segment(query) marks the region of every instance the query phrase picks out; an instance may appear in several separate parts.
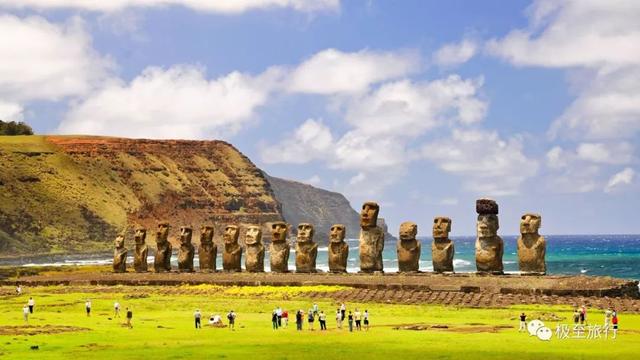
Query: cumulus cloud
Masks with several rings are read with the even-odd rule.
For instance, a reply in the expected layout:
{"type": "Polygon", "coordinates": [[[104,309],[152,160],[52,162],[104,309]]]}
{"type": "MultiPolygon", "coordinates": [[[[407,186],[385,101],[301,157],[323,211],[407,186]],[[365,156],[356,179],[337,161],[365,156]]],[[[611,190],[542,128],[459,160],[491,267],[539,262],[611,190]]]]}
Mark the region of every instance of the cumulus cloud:
{"type": "Polygon", "coordinates": [[[169,68],[149,67],[129,83],[115,82],[106,85],[73,106],[58,128],[59,133],[92,134],[137,137],[170,138],[207,138],[232,134],[238,131],[242,125],[251,119],[256,108],[266,102],[277,72],[267,71],[261,75],[255,76],[234,72],[216,79],[207,79],[203,69],[194,66],[182,65],[169,68]]]}
{"type": "Polygon", "coordinates": [[[450,43],[443,46],[436,51],[433,55],[432,61],[437,65],[443,67],[449,67],[462,64],[470,60],[476,53],[478,49],[478,45],[475,41],[468,39],[464,39],[458,43],[450,43]]]}
{"type": "Polygon", "coordinates": [[[413,52],[386,52],[366,50],[348,53],[333,49],[327,49],[314,55],[295,68],[292,72],[287,85],[288,91],[295,92],[321,94],[353,93],[367,90],[370,85],[391,79],[398,78],[417,71],[419,67],[419,57],[413,52]]]}
{"type": "Polygon", "coordinates": [[[615,164],[625,164],[631,162],[633,155],[633,147],[630,143],[622,142],[620,143],[614,143],[610,144],[600,143],[581,143],[576,150],[578,158],[596,163],[615,164]]]}
{"type": "Polygon", "coordinates": [[[100,0],[96,1],[86,0],[22,0],[18,2],[11,0],[0,0],[0,7],[13,8],[60,9],[73,9],[98,12],[115,12],[131,8],[145,8],[175,6],[182,6],[196,11],[227,14],[237,14],[253,10],[276,8],[288,8],[298,11],[304,12],[327,11],[337,11],[340,7],[340,0],[315,0],[311,1],[305,0],[100,0]]]}
{"type": "Polygon", "coordinates": [[[260,154],[263,162],[268,163],[285,163],[302,164],[318,158],[324,158],[333,145],[333,138],[329,128],[320,120],[311,119],[307,119],[301,126],[297,128],[291,136],[287,136],[285,140],[276,144],[268,145],[261,148],[260,154]]]}
{"type": "Polygon", "coordinates": [[[39,17],[22,18],[10,15],[0,15],[0,34],[2,34],[2,45],[0,49],[0,98],[20,103],[32,100],[58,100],[65,97],[85,94],[106,78],[111,64],[107,59],[98,55],[92,48],[91,39],[79,18],[74,18],[63,24],[50,23],[46,19],[39,17]]]}
{"type": "Polygon", "coordinates": [[[5,102],[0,100],[0,120],[5,121],[22,121],[24,117],[23,115],[24,109],[20,104],[9,102],[5,102]]]}
{"type": "Polygon", "coordinates": [[[631,184],[635,176],[635,171],[631,168],[628,167],[613,175],[609,180],[604,190],[605,192],[609,193],[622,186],[631,184]]]}
{"type": "Polygon", "coordinates": [[[496,131],[476,130],[454,130],[451,137],[435,141],[426,145],[422,149],[422,156],[433,162],[443,171],[464,177],[464,187],[479,194],[484,194],[497,196],[504,195],[511,195],[517,193],[520,185],[528,178],[536,174],[539,166],[538,162],[524,155],[522,139],[516,136],[503,140],[496,131]]]}

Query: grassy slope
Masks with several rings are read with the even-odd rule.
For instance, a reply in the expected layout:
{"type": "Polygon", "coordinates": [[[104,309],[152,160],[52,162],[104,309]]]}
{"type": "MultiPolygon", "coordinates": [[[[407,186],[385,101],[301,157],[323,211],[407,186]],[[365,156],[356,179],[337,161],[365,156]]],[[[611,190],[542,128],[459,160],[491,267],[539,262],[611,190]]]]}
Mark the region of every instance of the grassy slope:
{"type": "MultiPolygon", "coordinates": [[[[0,336],[0,357],[11,359],[49,359],[74,358],[108,359],[125,358],[129,359],[234,358],[303,358],[308,359],[369,358],[510,359],[572,359],[633,358],[640,347],[640,315],[621,314],[622,329],[618,340],[553,340],[546,343],[517,332],[515,328],[497,332],[463,333],[433,330],[425,331],[400,331],[391,329],[393,324],[426,323],[468,327],[469,322],[493,325],[517,325],[514,319],[521,311],[551,311],[569,318],[570,308],[548,308],[528,306],[505,309],[460,309],[435,306],[417,306],[370,304],[359,306],[370,310],[373,328],[367,333],[351,333],[335,329],[334,317],[328,316],[329,332],[295,332],[295,325],[276,331],[271,330],[270,311],[277,305],[290,309],[309,309],[311,301],[290,292],[318,290],[310,287],[292,288],[237,288],[217,296],[187,295],[160,295],[157,288],[134,288],[120,287],[116,293],[78,292],[59,294],[64,288],[34,288],[20,298],[9,296],[0,301],[0,325],[22,325],[21,308],[30,295],[37,299],[36,312],[29,321],[32,325],[53,324],[86,327],[92,331],[51,335],[17,336],[0,336]],[[238,330],[206,328],[200,330],[193,329],[192,314],[195,308],[200,308],[205,316],[215,311],[224,314],[230,307],[238,312],[238,330]],[[134,328],[130,330],[121,326],[121,320],[110,320],[112,304],[115,299],[134,309],[134,328]],[[88,296],[93,300],[94,315],[89,319],[84,315],[83,304],[88,296]],[[139,299],[125,299],[126,294],[145,292],[151,296],[139,299]],[[33,343],[41,347],[37,352],[29,349],[33,343]]],[[[336,302],[328,300],[318,302],[321,309],[332,310],[336,308],[336,302]]],[[[599,323],[603,316],[593,313],[592,317],[599,323]]],[[[359,304],[347,304],[351,310],[359,304]]]]}

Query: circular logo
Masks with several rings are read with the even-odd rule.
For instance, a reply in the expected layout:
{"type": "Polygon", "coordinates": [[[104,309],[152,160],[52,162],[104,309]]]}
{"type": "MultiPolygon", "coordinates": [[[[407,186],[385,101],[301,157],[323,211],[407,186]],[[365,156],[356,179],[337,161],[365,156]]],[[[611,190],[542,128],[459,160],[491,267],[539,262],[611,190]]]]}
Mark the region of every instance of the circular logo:
{"type": "Polygon", "coordinates": [[[536,332],[536,336],[541,340],[545,341],[549,341],[552,337],[553,333],[552,332],[548,327],[543,326],[539,328],[538,328],[536,332]]]}
{"type": "Polygon", "coordinates": [[[537,332],[538,329],[544,326],[543,322],[539,320],[533,320],[529,322],[527,326],[530,336],[536,336],[537,332]]]}

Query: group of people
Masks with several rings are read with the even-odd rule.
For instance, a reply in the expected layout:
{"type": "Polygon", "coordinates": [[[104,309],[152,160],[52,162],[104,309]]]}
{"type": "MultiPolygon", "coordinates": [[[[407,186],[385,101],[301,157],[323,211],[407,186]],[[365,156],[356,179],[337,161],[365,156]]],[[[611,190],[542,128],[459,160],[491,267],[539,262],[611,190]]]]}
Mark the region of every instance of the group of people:
{"type": "MultiPolygon", "coordinates": [[[[208,325],[215,327],[226,327],[222,320],[222,317],[218,314],[211,314],[209,318],[208,325]]],[[[227,314],[228,326],[230,330],[235,330],[235,322],[237,315],[232,309],[227,314]]],[[[196,309],[194,313],[195,329],[202,329],[202,314],[200,310],[196,309]]]]}
{"type": "MultiPolygon", "coordinates": [[[[611,329],[613,332],[613,338],[617,338],[618,324],[619,320],[617,311],[608,306],[604,313],[604,322],[603,327],[607,329],[611,329]]],[[[572,316],[574,325],[575,326],[588,324],[587,321],[587,310],[585,305],[583,305],[579,308],[575,308],[572,316]]],[[[527,329],[526,315],[523,311],[519,316],[520,320],[520,325],[518,331],[520,332],[525,331],[526,333],[527,329]]]]}
{"type": "MultiPolygon", "coordinates": [[[[344,321],[347,320],[349,331],[353,333],[355,324],[355,330],[359,331],[363,329],[363,327],[366,332],[369,328],[369,314],[367,309],[362,313],[356,307],[354,311],[348,311],[348,315],[345,303],[341,303],[340,307],[336,309],[335,317],[337,329],[342,329],[344,321]]],[[[296,312],[296,329],[299,331],[303,330],[303,323],[306,316],[308,324],[308,329],[312,331],[314,330],[314,324],[317,319],[321,331],[327,330],[327,315],[323,310],[319,310],[318,306],[315,302],[312,307],[305,314],[305,311],[301,309],[296,312]]],[[[277,308],[272,315],[272,321],[274,321],[274,329],[277,329],[276,324],[278,323],[277,308]]]]}
{"type": "Polygon", "coordinates": [[[276,330],[282,327],[288,327],[288,312],[285,308],[285,310],[278,306],[277,308],[272,311],[272,327],[275,331],[276,330]]]}
{"type": "MultiPolygon", "coordinates": [[[[23,317],[25,322],[28,323],[28,319],[30,315],[34,313],[35,301],[32,297],[30,297],[27,303],[23,307],[23,317]]],[[[21,289],[19,293],[20,295],[21,291],[21,289]]]]}

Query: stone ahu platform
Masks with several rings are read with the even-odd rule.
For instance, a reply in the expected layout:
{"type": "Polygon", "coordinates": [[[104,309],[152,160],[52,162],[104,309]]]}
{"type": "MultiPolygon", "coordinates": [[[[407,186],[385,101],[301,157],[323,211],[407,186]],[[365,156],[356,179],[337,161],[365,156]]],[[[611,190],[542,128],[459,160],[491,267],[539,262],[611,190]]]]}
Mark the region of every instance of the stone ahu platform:
{"type": "Polygon", "coordinates": [[[261,285],[284,286],[315,285],[338,285],[371,290],[392,290],[438,292],[527,295],[585,297],[602,297],[640,299],[640,292],[636,281],[608,277],[555,275],[539,276],[528,276],[512,275],[490,276],[471,274],[447,274],[443,275],[423,273],[413,274],[334,274],[322,273],[310,274],[288,273],[227,273],[223,272],[211,273],[108,273],[65,273],[22,277],[18,280],[8,280],[0,281],[0,285],[14,285],[18,283],[29,286],[66,285],[119,285],[142,286],[146,285],[163,286],[210,284],[229,286],[256,286],[261,285]]]}

